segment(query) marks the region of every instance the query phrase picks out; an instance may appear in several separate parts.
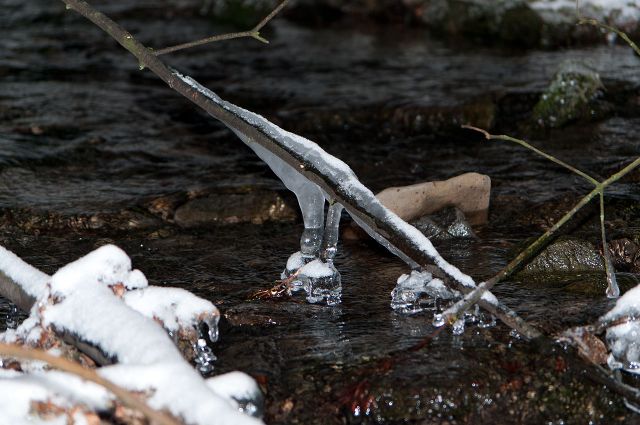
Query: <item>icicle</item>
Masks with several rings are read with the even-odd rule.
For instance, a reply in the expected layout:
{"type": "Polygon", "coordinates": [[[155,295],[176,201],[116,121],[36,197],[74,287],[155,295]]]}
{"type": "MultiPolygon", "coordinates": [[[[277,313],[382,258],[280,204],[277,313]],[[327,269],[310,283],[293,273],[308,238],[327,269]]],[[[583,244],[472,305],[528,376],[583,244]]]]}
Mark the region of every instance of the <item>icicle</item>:
{"type": "Polygon", "coordinates": [[[214,369],[214,364],[217,359],[211,348],[207,345],[207,341],[201,337],[194,345],[193,347],[195,355],[194,357],[194,361],[199,372],[203,374],[211,373],[214,369]]]}
{"type": "Polygon", "coordinates": [[[333,261],[337,251],[337,245],[339,237],[339,225],[343,208],[342,204],[334,203],[329,206],[325,227],[321,257],[324,261],[333,261]]]}

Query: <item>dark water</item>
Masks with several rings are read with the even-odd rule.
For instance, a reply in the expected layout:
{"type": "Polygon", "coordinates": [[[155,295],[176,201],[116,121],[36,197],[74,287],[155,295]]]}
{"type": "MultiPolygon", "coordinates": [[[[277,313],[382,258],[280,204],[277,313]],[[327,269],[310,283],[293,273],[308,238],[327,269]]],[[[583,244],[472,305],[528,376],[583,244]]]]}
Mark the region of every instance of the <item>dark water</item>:
{"type": "MultiPolygon", "coordinates": [[[[163,85],[100,32],[58,2],[6,0],[0,20],[0,200],[3,216],[0,241],[25,259],[49,273],[100,245],[111,241],[123,247],[154,284],[184,287],[216,303],[226,316],[217,348],[219,372],[242,369],[263,382],[267,396],[267,423],[577,423],[633,422],[619,398],[583,376],[581,360],[560,348],[543,352],[516,338],[501,324],[489,330],[469,329],[462,338],[442,333],[428,347],[416,352],[405,351],[433,332],[430,316],[402,317],[389,309],[389,294],[398,276],[408,271],[400,261],[364,241],[341,244],[337,262],[343,281],[343,304],[333,308],[294,302],[246,301],[252,291],[271,286],[299,238],[301,223],[248,224],[187,230],[157,220],[145,227],[119,226],[117,231],[50,228],[39,221],[29,227],[15,225],[19,218],[47,214],[66,217],[130,211],[146,214],[145,203],[160,196],[199,191],[222,191],[251,186],[281,190],[280,182],[234,136],[163,85]],[[393,366],[380,368],[386,358],[393,366]]],[[[448,116],[481,98],[497,109],[496,122],[505,126],[543,90],[561,61],[570,58],[588,59],[600,71],[612,102],[623,99],[608,118],[533,137],[536,145],[596,175],[607,176],[640,153],[636,135],[640,126],[638,61],[626,48],[604,46],[563,51],[506,52],[444,45],[415,30],[363,27],[308,30],[279,20],[268,33],[269,47],[244,39],[168,56],[167,62],[228,98],[308,137],[350,164],[365,184],[375,189],[442,178],[473,170],[491,175],[494,188],[490,223],[479,230],[480,241],[442,245],[444,256],[478,279],[490,276],[505,264],[517,243],[538,233],[589,188],[576,177],[518,147],[498,142],[484,142],[472,134],[459,130],[448,116]]],[[[218,28],[195,13],[197,4],[177,2],[171,6],[146,1],[100,5],[146,44],[161,46],[204,36],[218,28]]],[[[549,332],[592,321],[610,305],[605,299],[506,282],[494,290],[501,300],[549,332]]],[[[612,204],[623,211],[640,199],[635,178],[623,181],[608,192],[612,204]]],[[[586,214],[579,232],[597,243],[594,215],[586,214]]],[[[614,231],[633,233],[633,222],[613,226],[614,231]]]]}

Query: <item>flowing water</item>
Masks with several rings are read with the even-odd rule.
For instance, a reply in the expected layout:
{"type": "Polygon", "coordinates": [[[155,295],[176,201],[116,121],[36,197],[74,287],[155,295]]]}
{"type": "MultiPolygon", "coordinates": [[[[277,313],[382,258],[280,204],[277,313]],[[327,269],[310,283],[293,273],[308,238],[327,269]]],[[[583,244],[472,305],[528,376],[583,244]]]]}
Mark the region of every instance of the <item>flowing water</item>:
{"type": "MultiPolygon", "coordinates": [[[[252,292],[272,285],[299,242],[301,222],[227,225],[182,229],[147,212],[149,203],[163,196],[240,192],[248,187],[282,191],[282,186],[268,169],[231,133],[163,85],[102,33],[58,2],[6,0],[0,18],[0,193],[1,243],[48,273],[109,241],[124,248],[153,284],[183,287],[214,302],[223,312],[215,373],[239,369],[256,376],[266,393],[267,423],[588,423],[633,423],[620,399],[583,375],[581,359],[559,347],[547,352],[522,341],[501,324],[489,329],[469,328],[461,337],[442,332],[422,350],[408,350],[434,332],[429,315],[403,316],[390,310],[390,293],[406,266],[376,246],[365,241],[340,243],[335,263],[342,275],[342,304],[332,307],[305,304],[302,299],[279,301],[247,301],[252,292]],[[93,229],[87,222],[111,214],[112,225],[93,229]]],[[[534,144],[596,175],[607,176],[638,155],[640,62],[623,46],[604,46],[558,51],[510,52],[446,45],[415,29],[374,27],[307,29],[279,20],[265,33],[272,42],[268,47],[250,40],[238,40],[167,56],[168,63],[238,104],[262,114],[288,129],[302,133],[351,165],[362,181],[374,190],[477,171],[492,176],[493,198],[489,224],[478,230],[478,241],[449,242],[439,246],[446,258],[477,279],[486,278],[503,266],[523,240],[539,233],[590,188],[572,175],[516,146],[486,141],[457,127],[469,108],[507,130],[531,107],[563,59],[588,59],[601,72],[614,112],[600,120],[537,136],[534,144]]],[[[526,318],[550,332],[595,320],[612,302],[553,288],[504,282],[494,293],[526,318]]],[[[141,1],[99,5],[144,42],[157,47],[206,36],[218,27],[195,13],[196,5],[180,1],[171,6],[141,1]]],[[[635,176],[608,191],[613,206],[624,211],[640,199],[635,176]]],[[[579,232],[597,243],[597,226],[592,213],[585,216],[579,232]]],[[[638,233],[635,220],[613,228],[620,233],[638,233]]],[[[8,314],[11,307],[3,301],[0,312],[8,314]]]]}

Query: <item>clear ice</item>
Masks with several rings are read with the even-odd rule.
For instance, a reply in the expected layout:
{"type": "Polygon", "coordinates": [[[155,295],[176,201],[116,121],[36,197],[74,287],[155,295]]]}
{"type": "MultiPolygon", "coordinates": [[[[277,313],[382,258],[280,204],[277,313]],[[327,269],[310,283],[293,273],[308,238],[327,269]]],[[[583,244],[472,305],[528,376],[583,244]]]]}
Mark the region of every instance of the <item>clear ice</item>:
{"type": "Polygon", "coordinates": [[[176,76],[226,111],[233,115],[234,119],[226,119],[216,116],[231,128],[273,171],[282,181],[286,187],[295,193],[300,205],[304,221],[304,228],[299,251],[290,256],[282,278],[294,277],[292,291],[305,289],[309,301],[333,303],[339,302],[340,277],[331,260],[335,253],[333,240],[323,243],[323,239],[334,238],[330,230],[335,228],[337,237],[337,219],[334,227],[331,215],[333,196],[343,196],[350,201],[345,205],[355,222],[377,241],[408,264],[414,270],[419,268],[418,264],[367,223],[384,222],[386,226],[392,228],[395,235],[403,239],[415,249],[430,259],[446,274],[460,284],[469,288],[476,288],[474,280],[446,261],[437,251],[427,237],[414,227],[405,222],[382,205],[372,192],[359,181],[351,169],[343,162],[327,153],[315,143],[278,127],[261,116],[225,101],[190,77],[174,72],[176,76]],[[234,127],[239,121],[251,127],[246,133],[264,135],[266,139],[273,143],[273,152],[242,131],[241,127],[234,127]],[[304,267],[318,259],[325,265],[323,274],[320,278],[302,271],[304,267]],[[330,204],[327,222],[324,222],[324,209],[327,199],[330,204]],[[327,182],[321,186],[330,190],[336,195],[327,196],[317,182],[327,182]],[[316,170],[307,178],[306,167],[316,170]],[[293,165],[287,162],[282,158],[291,158],[293,165]]]}

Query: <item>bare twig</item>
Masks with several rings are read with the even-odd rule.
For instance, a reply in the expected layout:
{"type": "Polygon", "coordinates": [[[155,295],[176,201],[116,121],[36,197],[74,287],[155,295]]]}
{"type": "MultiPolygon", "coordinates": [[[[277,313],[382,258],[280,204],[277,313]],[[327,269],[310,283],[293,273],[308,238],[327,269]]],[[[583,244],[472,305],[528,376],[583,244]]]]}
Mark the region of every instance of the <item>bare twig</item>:
{"type": "Polygon", "coordinates": [[[588,18],[584,18],[579,20],[578,25],[590,25],[602,28],[610,32],[614,33],[620,37],[634,50],[637,55],[640,55],[640,47],[624,32],[616,28],[606,24],[602,23],[595,19],[588,18]]]}
{"type": "Polygon", "coordinates": [[[123,404],[142,413],[152,424],[167,425],[180,425],[180,423],[166,414],[155,410],[151,408],[143,401],[138,397],[125,389],[101,377],[93,370],[85,368],[75,363],[63,358],[53,356],[42,351],[9,344],[0,344],[0,356],[17,358],[40,361],[44,362],[55,368],[74,375],[86,380],[97,384],[105,388],[118,398],[123,404]]]}
{"type": "Polygon", "coordinates": [[[284,0],[254,27],[251,30],[224,34],[207,37],[202,39],[189,42],[152,51],[157,56],[182,50],[193,47],[215,42],[248,37],[253,38],[268,45],[269,41],[260,35],[260,30],[280,12],[287,4],[291,0],[284,0]]]}
{"type": "Polygon", "coordinates": [[[596,179],[578,169],[540,150],[523,140],[506,135],[493,135],[482,129],[468,125],[464,125],[461,127],[482,133],[487,140],[500,140],[512,142],[520,145],[553,162],[565,168],[582,177],[594,185],[594,186],[600,184],[596,179]]]}

